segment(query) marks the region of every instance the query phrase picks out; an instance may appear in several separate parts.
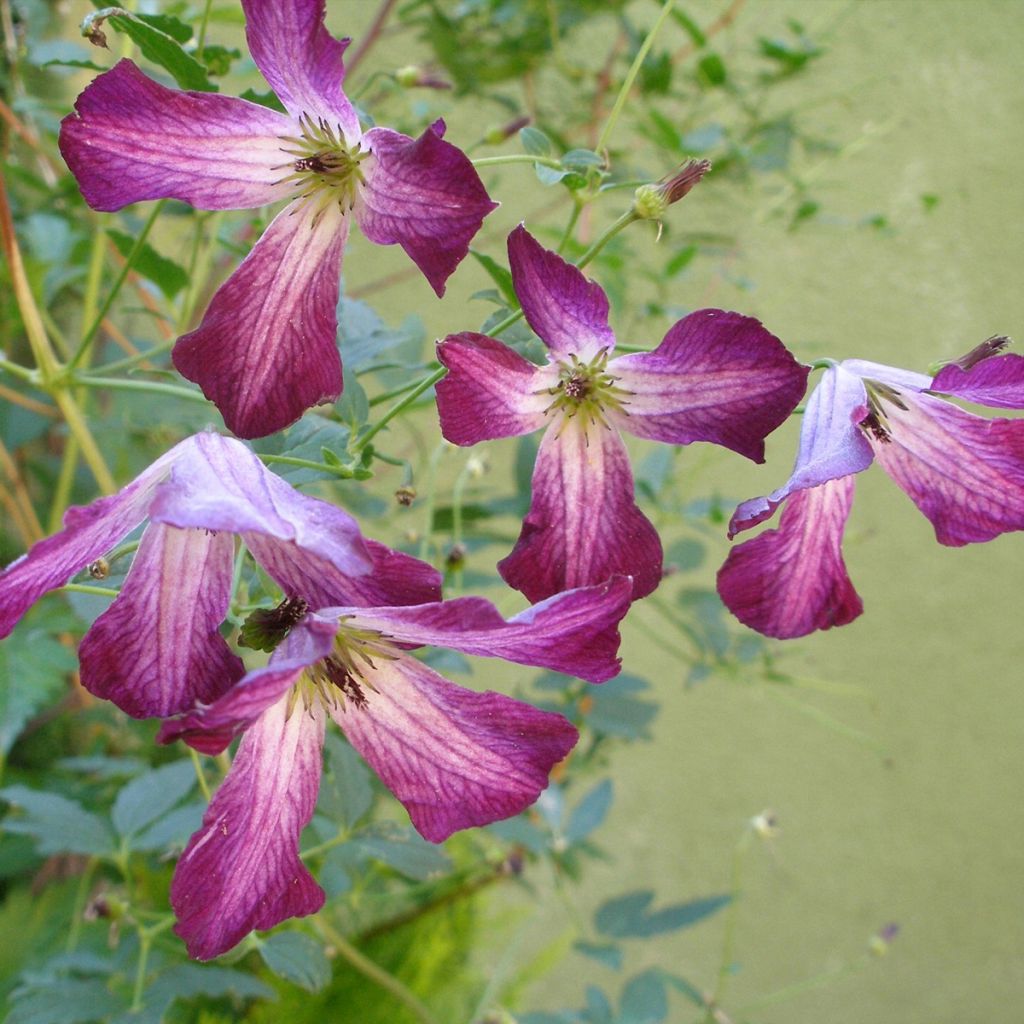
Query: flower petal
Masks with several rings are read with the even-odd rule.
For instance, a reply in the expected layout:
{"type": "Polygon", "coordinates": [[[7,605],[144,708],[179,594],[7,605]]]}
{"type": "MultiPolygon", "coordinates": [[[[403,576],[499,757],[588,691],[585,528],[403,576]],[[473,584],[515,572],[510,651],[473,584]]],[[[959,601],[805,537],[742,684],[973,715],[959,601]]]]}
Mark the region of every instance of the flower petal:
{"type": "Polygon", "coordinates": [[[325,715],[317,708],[288,715],[286,697],[267,710],[244,736],[229,773],[204,814],[202,827],[192,836],[176,867],[170,895],[178,921],[174,931],[186,941],[190,956],[205,961],[226,952],[251,931],[269,929],[285,919],[317,912],[324,903],[324,894],[298,856],[300,833],[313,815],[322,769],[321,756],[325,715]]]}
{"type": "Polygon", "coordinates": [[[546,385],[544,369],[532,364],[506,345],[485,335],[467,332],[449,336],[437,346],[437,358],[448,370],[448,375],[437,384],[436,395],[442,433],[452,443],[466,445],[497,438],[518,436],[540,428],[546,422],[545,409],[551,404],[552,396],[541,392],[546,385]]]}
{"type": "Polygon", "coordinates": [[[167,197],[182,200],[198,208],[211,210],[252,208],[272,203],[288,196],[289,186],[274,184],[282,178],[281,136],[295,134],[295,124],[279,113],[243,100],[210,93],[185,92],[168,89],[143,74],[130,60],[123,60],[97,78],[76,99],[75,112],[62,120],[59,141],[61,152],[90,207],[109,212],[134,202],[167,197]]]}
{"type": "Polygon", "coordinates": [[[621,429],[644,438],[675,444],[709,441],[725,446],[757,462],[764,462],[764,438],[788,418],[804,393],[809,368],[800,365],[773,334],[754,318],[715,309],[697,310],[674,325],[654,351],[621,356],[608,363],[608,372],[619,379],[617,385],[629,393],[621,412],[611,412],[609,416],[621,429]]]}
{"type": "Polygon", "coordinates": [[[614,348],[615,338],[608,323],[609,307],[607,297],[599,285],[588,280],[581,271],[550,250],[546,250],[528,233],[521,224],[508,236],[508,249],[514,286],[528,324],[557,356],[576,354],[582,362],[588,362],[602,350],[614,348]]]}
{"type": "Polygon", "coordinates": [[[602,583],[618,575],[633,576],[633,600],[647,596],[661,580],[662,550],[657,532],[633,501],[633,482],[628,455],[617,432],[597,424],[584,425],[577,419],[566,419],[549,427],[539,448],[533,474],[531,506],[515,548],[497,567],[505,581],[535,602],[569,589],[602,583]]]}
{"type": "Polygon", "coordinates": [[[146,516],[154,490],[169,468],[193,442],[189,439],[173,448],[130,483],[114,495],[99,499],[86,506],[73,506],[66,512],[62,531],[33,545],[27,554],[10,564],[0,575],[0,638],[7,636],[27,610],[46,592],[64,584],[76,573],[107,552],[141,523],[146,516]]]}
{"type": "Polygon", "coordinates": [[[288,553],[282,557],[306,558],[318,568],[351,577],[372,571],[377,563],[353,518],[335,505],[301,493],[269,470],[243,443],[211,433],[194,436],[194,457],[179,460],[153,499],[151,510],[152,520],[183,528],[192,527],[210,530],[223,530],[240,534],[260,561],[258,538],[270,538],[288,553]]]}
{"type": "Polygon", "coordinates": [[[182,530],[153,523],[145,531],[120,594],[92,626],[80,644],[81,682],[94,695],[110,700],[132,717],[164,716],[184,710],[198,700],[207,703],[217,698],[244,674],[244,666],[218,632],[230,604],[234,547],[232,535],[196,529],[182,530]]]}
{"type": "Polygon", "coordinates": [[[411,607],[330,609],[320,613],[345,615],[351,627],[378,630],[400,643],[446,647],[474,655],[500,658],[521,664],[548,668],[599,683],[617,675],[622,665],[616,656],[620,640],[617,626],[630,607],[632,586],[628,578],[618,577],[606,584],[566,591],[528,609],[506,621],[489,601],[474,596],[411,607]]]}
{"type": "Polygon", "coordinates": [[[966,371],[954,363],[946,366],[937,374],[931,383],[930,390],[958,397],[963,399],[992,407],[1024,409],[1024,356],[1016,354],[1003,354],[984,359],[966,371]]]}
{"type": "Polygon", "coordinates": [[[867,397],[862,379],[840,365],[827,370],[808,401],[803,417],[799,449],[793,473],[785,484],[767,496],[751,499],[739,505],[730,522],[729,533],[731,537],[771,517],[778,506],[794,492],[862,471],[870,465],[873,457],[870,445],[858,425],[867,414],[867,397]]]}
{"type": "Polygon", "coordinates": [[[345,74],[343,56],[350,40],[333,38],[324,25],[325,0],[241,0],[246,19],[246,34],[249,50],[257,66],[287,110],[296,118],[304,114],[315,120],[322,118],[329,124],[339,126],[349,145],[358,141],[360,134],[358,119],[342,88],[345,74]]]}
{"type": "Polygon", "coordinates": [[[414,826],[427,840],[440,842],[459,829],[482,825],[514,815],[532,803],[547,785],[549,770],[569,752],[579,737],[575,728],[563,718],[493,692],[478,693],[458,687],[408,655],[393,661],[380,660],[365,673],[369,685],[364,706],[347,700],[332,714],[354,746],[408,810],[414,826]]]}
{"type": "Polygon", "coordinates": [[[243,262],[215,294],[198,328],[178,339],[171,356],[181,375],[199,384],[206,396],[217,406],[230,430],[242,438],[262,437],[284,428],[317,403],[336,400],[342,389],[342,370],[336,342],[340,266],[348,225],[335,206],[328,207],[317,222],[314,206],[293,204],[278,214],[243,262]]]}
{"type": "Polygon", "coordinates": [[[204,754],[215,755],[223,751],[233,739],[247,730],[270,708],[277,704],[298,680],[307,668],[331,652],[337,629],[337,621],[309,615],[292,629],[284,642],[274,653],[268,665],[250,672],[211,705],[194,709],[162,723],[157,740],[165,745],[179,739],[204,754]]]}
{"type": "Polygon", "coordinates": [[[460,149],[442,140],[444,122],[435,122],[417,140],[385,128],[373,128],[364,135],[363,144],[373,155],[360,166],[365,177],[354,212],[361,229],[370,240],[381,245],[400,244],[440,297],[445,292],[445,282],[468,252],[469,245],[485,217],[499,205],[491,200],[470,161],[460,149]]]}
{"type": "Polygon", "coordinates": [[[974,415],[940,399],[922,393],[904,402],[905,409],[886,402],[885,419],[891,438],[885,441],[869,434],[869,440],[880,465],[910,497],[934,527],[939,543],[956,546],[989,540],[1002,533],[1024,529],[1024,420],[987,419],[974,415]]]}
{"type": "Polygon", "coordinates": [[[718,574],[718,591],[724,603],[742,623],[768,636],[787,639],[849,623],[862,613],[862,603],[848,577],[841,551],[842,536],[853,498],[854,476],[845,476],[792,494],[783,512],[778,526],[734,547],[718,574]]]}

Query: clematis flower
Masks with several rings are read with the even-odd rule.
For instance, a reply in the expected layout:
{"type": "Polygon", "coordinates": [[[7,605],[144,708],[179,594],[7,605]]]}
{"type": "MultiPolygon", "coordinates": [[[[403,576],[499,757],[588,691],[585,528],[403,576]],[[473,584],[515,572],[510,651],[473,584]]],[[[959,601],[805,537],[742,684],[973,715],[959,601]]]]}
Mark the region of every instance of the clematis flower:
{"type": "Polygon", "coordinates": [[[59,147],[90,206],[108,212],[141,200],[171,197],[205,210],[255,208],[290,199],[243,262],[215,294],[198,328],[178,340],[173,352],[174,365],[216,404],[229,428],[241,437],[260,437],[285,427],[313,405],[339,397],[343,372],[335,341],[341,260],[352,216],[371,242],[402,245],[439,296],[486,215],[495,208],[467,157],[444,139],[445,122],[437,121],[416,140],[381,126],[362,133],[356,111],[343,92],[343,55],[349,40],[335,40],[324,27],[325,0],[242,0],[250,54],[288,113],[284,114],[238,98],[168,89],[142,74],[131,61],[123,60],[87,86],[61,127],[59,147]]]}
{"type": "Polygon", "coordinates": [[[654,591],[662,575],[662,547],[654,527],[635,504],[633,478],[620,431],[671,444],[711,441],[763,462],[763,438],[785,420],[802,396],[808,372],[757,319],[715,309],[698,310],[674,324],[656,350],[610,358],[616,342],[608,322],[609,305],[604,292],[573,266],[539,245],[521,225],[508,238],[512,278],[528,324],[549,348],[548,364],[538,367],[498,340],[474,332],[451,335],[438,345],[438,358],[449,372],[436,388],[442,433],[450,441],[463,446],[494,438],[520,436],[546,426],[533,473],[531,506],[515,548],[497,567],[505,581],[535,601],[569,588],[597,583],[619,573],[634,577],[634,600],[654,591]]]}
{"type": "Polygon", "coordinates": [[[474,692],[455,685],[407,652],[411,646],[431,645],[548,668],[600,683],[619,672],[617,625],[630,604],[630,581],[620,577],[603,586],[569,591],[505,621],[488,601],[471,597],[407,607],[370,607],[362,603],[310,613],[294,625],[266,667],[251,672],[217,701],[164,723],[159,738],[164,743],[179,737],[204,753],[220,753],[237,733],[243,735],[231,769],[178,862],[170,897],[178,919],[177,930],[194,958],[207,959],[227,951],[252,929],[267,929],[287,918],[317,912],[325,896],[299,857],[299,835],[313,814],[319,785],[324,727],[331,717],[406,808],[416,829],[427,839],[438,843],[455,831],[514,815],[533,802],[546,786],[550,769],[572,749],[578,732],[565,718],[493,692],[474,692]]]}
{"type": "Polygon", "coordinates": [[[951,547],[989,540],[1005,532],[1024,529],[1024,420],[978,417],[935,395],[943,394],[994,407],[1024,408],[1024,356],[998,353],[1007,339],[992,339],[960,361],[946,366],[934,377],[861,360],[848,360],[828,368],[807,403],[794,472],[786,483],[771,494],[741,503],[729,523],[731,537],[770,518],[785,503],[779,526],[733,548],[718,575],[718,589],[724,603],[743,623],[771,637],[790,638],[849,623],[862,613],[862,602],[847,574],[840,547],[854,492],[854,476],[876,461],[932,523],[938,542],[951,547]]]}
{"type": "Polygon", "coordinates": [[[182,441],[116,494],[66,512],[63,531],[34,545],[27,554],[0,573],[0,638],[6,636],[41,595],[61,585],[114,547],[148,519],[121,592],[92,625],[80,645],[81,681],[90,692],[112,701],[133,717],[165,716],[219,697],[244,675],[244,665],[219,633],[231,598],[235,534],[240,536],[255,559],[287,594],[315,606],[360,601],[372,604],[419,603],[439,598],[440,576],[424,563],[363,538],[354,519],[338,507],[298,492],[270,471],[240,442],[207,432],[182,441]]]}

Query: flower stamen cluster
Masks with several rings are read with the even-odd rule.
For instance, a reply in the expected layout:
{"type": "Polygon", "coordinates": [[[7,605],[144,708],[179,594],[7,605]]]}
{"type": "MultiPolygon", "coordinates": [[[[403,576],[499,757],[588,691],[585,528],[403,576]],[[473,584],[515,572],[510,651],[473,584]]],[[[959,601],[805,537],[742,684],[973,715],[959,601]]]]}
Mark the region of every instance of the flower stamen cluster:
{"type": "Polygon", "coordinates": [[[864,383],[869,412],[860,422],[859,426],[879,442],[886,443],[891,440],[892,434],[883,405],[886,401],[906,412],[907,406],[896,389],[879,381],[865,378],[864,383]]]}
{"type": "Polygon", "coordinates": [[[584,421],[609,427],[604,414],[609,409],[629,415],[624,406],[629,404],[627,398],[631,392],[618,386],[619,377],[607,371],[609,351],[603,350],[588,363],[583,363],[575,353],[570,353],[568,361],[560,360],[558,364],[559,376],[556,384],[540,392],[551,395],[553,399],[544,414],[561,411],[567,420],[581,414],[584,421]]]}
{"type": "Polygon", "coordinates": [[[375,658],[395,661],[399,656],[387,641],[391,638],[375,630],[353,628],[342,625],[337,632],[332,653],[311,667],[294,688],[288,708],[290,716],[301,691],[303,698],[304,708],[308,711],[314,698],[318,696],[324,708],[337,707],[347,699],[356,709],[364,709],[368,703],[364,687],[376,692],[375,687],[367,679],[363,665],[372,670],[376,669],[375,658]]]}

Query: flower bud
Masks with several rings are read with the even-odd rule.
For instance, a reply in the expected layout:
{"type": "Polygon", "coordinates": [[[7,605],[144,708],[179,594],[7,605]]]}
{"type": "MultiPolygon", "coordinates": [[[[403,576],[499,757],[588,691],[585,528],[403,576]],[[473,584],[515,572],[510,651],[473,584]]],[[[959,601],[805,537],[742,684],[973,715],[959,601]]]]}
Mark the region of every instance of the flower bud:
{"type": "Polygon", "coordinates": [[[447,81],[436,76],[428,70],[416,65],[405,65],[394,72],[395,81],[404,88],[452,89],[452,85],[447,81]]]}
{"type": "Polygon", "coordinates": [[[639,219],[659,220],[671,205],[681,199],[698,184],[711,167],[710,161],[706,160],[688,161],[674,175],[659,182],[642,185],[634,193],[633,211],[639,219]]]}
{"type": "Polygon", "coordinates": [[[410,507],[413,503],[417,494],[416,489],[409,485],[403,485],[396,490],[395,497],[398,504],[404,507],[410,507]]]}
{"type": "Polygon", "coordinates": [[[877,956],[881,956],[885,955],[900,931],[900,924],[892,922],[882,927],[869,941],[869,948],[870,952],[877,956]]]}
{"type": "Polygon", "coordinates": [[[486,131],[482,140],[489,145],[497,145],[514,135],[529,124],[531,120],[528,116],[522,116],[502,125],[493,126],[486,131]]]}

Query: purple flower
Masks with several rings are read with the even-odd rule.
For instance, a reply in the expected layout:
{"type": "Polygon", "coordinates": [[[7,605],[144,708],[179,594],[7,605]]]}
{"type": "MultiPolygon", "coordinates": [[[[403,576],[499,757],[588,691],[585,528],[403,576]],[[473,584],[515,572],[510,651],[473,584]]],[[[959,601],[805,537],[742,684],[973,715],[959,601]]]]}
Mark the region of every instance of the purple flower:
{"type": "Polygon", "coordinates": [[[418,603],[439,598],[439,575],[424,563],[363,538],[353,517],[332,505],[300,493],[272,473],[240,442],[209,433],[193,436],[174,447],[117,494],[67,511],[63,531],[34,545],[27,554],[0,573],[0,637],[7,636],[35,601],[105,554],[148,519],[121,592],[90,628],[80,645],[81,681],[92,694],[109,699],[133,717],[165,716],[220,697],[244,674],[244,666],[219,633],[231,599],[235,533],[284,593],[316,607],[360,601],[371,604],[418,603]]]}
{"type": "Polygon", "coordinates": [[[847,574],[840,547],[853,496],[854,476],[876,460],[933,524],[938,542],[950,546],[986,541],[1008,531],[1024,529],[1024,420],[979,417],[935,396],[936,392],[995,407],[1024,408],[1024,356],[996,354],[1005,338],[986,344],[958,363],[947,365],[934,377],[860,360],[847,360],[828,369],[806,405],[796,465],[788,483],[770,494],[741,503],[731,519],[730,537],[769,518],[786,502],[779,526],[735,547],[718,573],[718,590],[725,604],[743,623],[771,637],[789,638],[851,622],[862,613],[862,603],[847,574]]]}
{"type": "Polygon", "coordinates": [[[379,126],[362,133],[355,110],[343,92],[343,54],[349,41],[333,39],[323,24],[325,0],[242,0],[250,53],[288,114],[235,98],[166,89],[125,59],[94,80],[76,101],[75,112],[62,122],[59,147],[91,207],[108,212],[141,200],[172,197],[209,210],[254,208],[289,199],[294,201],[274,219],[242,264],[215,294],[198,328],[178,340],[173,353],[175,366],[216,404],[229,428],[241,437],[259,437],[283,428],[316,403],[335,400],[342,391],[342,370],[335,340],[341,258],[352,214],[371,242],[402,245],[439,296],[483,220],[494,207],[467,157],[442,139],[446,125],[438,120],[416,140],[379,126]]]}
{"type": "Polygon", "coordinates": [[[807,372],[757,320],[722,310],[702,309],[677,322],[654,351],[609,358],[616,342],[608,323],[609,306],[604,292],[573,266],[541,247],[521,225],[508,238],[513,283],[529,325],[549,347],[549,364],[537,367],[494,338],[468,332],[447,337],[438,347],[438,358],[450,371],[436,388],[443,436],[456,444],[469,445],[488,439],[521,435],[546,426],[534,469],[531,506],[515,549],[497,567],[506,581],[533,600],[623,574],[634,578],[634,600],[654,591],[662,574],[662,546],[654,528],[635,503],[631,468],[619,431],[672,444],[711,441],[763,462],[763,438],[786,419],[804,392],[807,372]]]}
{"type": "Polygon", "coordinates": [[[566,719],[493,692],[474,692],[454,685],[408,653],[410,646],[431,645],[553,669],[600,683],[619,672],[617,624],[630,606],[630,581],[620,577],[603,586],[570,591],[505,621],[486,600],[471,597],[407,607],[339,606],[308,615],[291,630],[266,667],[251,672],[217,701],[164,724],[159,737],[164,743],[180,737],[203,753],[220,753],[237,734],[244,733],[231,769],[178,863],[170,893],[180,934],[193,957],[205,960],[227,951],[252,929],[268,929],[286,918],[316,912],[325,896],[299,858],[299,835],[314,812],[321,772],[321,752],[326,721],[331,717],[406,808],[418,832],[437,843],[459,829],[486,824],[518,813],[534,801],[547,784],[549,771],[573,748],[578,732],[566,719]]]}

